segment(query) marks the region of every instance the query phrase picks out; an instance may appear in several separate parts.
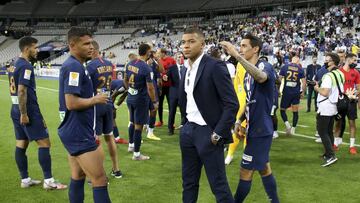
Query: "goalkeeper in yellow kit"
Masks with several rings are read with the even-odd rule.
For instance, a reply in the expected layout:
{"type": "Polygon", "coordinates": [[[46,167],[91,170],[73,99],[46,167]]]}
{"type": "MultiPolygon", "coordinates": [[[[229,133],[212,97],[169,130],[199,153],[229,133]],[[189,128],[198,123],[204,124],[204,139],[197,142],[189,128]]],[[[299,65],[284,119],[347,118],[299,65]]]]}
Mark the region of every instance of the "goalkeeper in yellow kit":
{"type": "MultiPolygon", "coordinates": [[[[238,62],[236,69],[236,74],[233,82],[235,91],[240,105],[240,107],[237,114],[236,119],[237,121],[241,117],[245,110],[246,104],[246,93],[244,89],[244,79],[246,71],[243,66],[239,63],[238,62]]],[[[225,162],[226,165],[230,164],[233,158],[234,152],[235,154],[236,149],[240,142],[240,140],[237,136],[235,132],[233,132],[233,138],[234,142],[229,145],[229,148],[228,153],[226,157],[225,162]]],[[[241,123],[242,127],[246,128],[246,120],[241,123]]],[[[246,142],[245,138],[244,141],[244,147],[246,143],[246,142]]]]}

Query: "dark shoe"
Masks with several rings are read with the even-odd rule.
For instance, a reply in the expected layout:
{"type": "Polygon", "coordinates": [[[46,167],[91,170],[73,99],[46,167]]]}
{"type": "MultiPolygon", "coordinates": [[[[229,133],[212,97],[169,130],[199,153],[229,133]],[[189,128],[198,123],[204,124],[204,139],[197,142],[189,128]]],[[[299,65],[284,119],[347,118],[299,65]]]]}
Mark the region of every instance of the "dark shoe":
{"type": "Polygon", "coordinates": [[[168,134],[169,136],[174,135],[174,129],[169,129],[168,134]]]}
{"type": "Polygon", "coordinates": [[[334,156],[331,157],[324,160],[326,161],[320,166],[326,167],[331,165],[335,163],[338,159],[334,156]]]}
{"type": "Polygon", "coordinates": [[[119,171],[113,171],[112,169],[111,173],[111,177],[112,176],[119,179],[120,178],[122,178],[122,173],[119,169],[119,171]]]}

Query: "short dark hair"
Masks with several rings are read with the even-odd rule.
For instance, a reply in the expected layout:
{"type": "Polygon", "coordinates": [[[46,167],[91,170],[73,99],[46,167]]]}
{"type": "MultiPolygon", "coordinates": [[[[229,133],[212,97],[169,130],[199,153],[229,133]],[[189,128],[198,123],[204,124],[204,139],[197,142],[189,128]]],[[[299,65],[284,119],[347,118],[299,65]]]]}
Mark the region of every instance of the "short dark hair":
{"type": "Polygon", "coordinates": [[[221,53],[219,49],[215,48],[211,48],[209,51],[211,51],[209,53],[211,57],[218,59],[221,59],[221,53]]]}
{"type": "Polygon", "coordinates": [[[99,50],[100,48],[98,43],[94,40],[91,42],[94,48],[94,50],[100,51],[99,50]]]}
{"type": "Polygon", "coordinates": [[[141,56],[142,56],[146,55],[147,51],[151,49],[150,45],[146,43],[142,43],[142,45],[141,43],[138,50],[138,54],[141,56]]]}
{"type": "Polygon", "coordinates": [[[259,47],[259,51],[258,54],[259,55],[262,49],[263,43],[263,41],[258,37],[250,33],[248,33],[244,35],[243,38],[243,39],[247,39],[250,40],[250,45],[253,47],[259,47]]]}
{"type": "Polygon", "coordinates": [[[340,56],[339,58],[338,54],[330,52],[325,55],[328,56],[329,56],[335,64],[337,67],[339,65],[340,61],[340,56]]]}
{"type": "Polygon", "coordinates": [[[38,41],[37,39],[30,36],[24,36],[26,37],[22,37],[19,41],[19,47],[22,52],[25,48],[26,47],[30,46],[35,43],[35,45],[38,41]]]}
{"type": "Polygon", "coordinates": [[[184,34],[197,34],[199,37],[204,38],[205,38],[204,33],[198,28],[194,27],[191,27],[187,28],[184,32],[184,34]]]}
{"type": "Polygon", "coordinates": [[[160,48],[160,52],[164,54],[167,54],[167,49],[163,48],[160,48]]]}
{"type": "Polygon", "coordinates": [[[73,26],[75,27],[71,27],[67,34],[67,39],[69,44],[72,40],[77,40],[79,38],[84,36],[88,36],[92,37],[92,33],[87,29],[85,28],[79,27],[73,26]]]}
{"type": "Polygon", "coordinates": [[[346,59],[350,58],[357,57],[357,55],[352,53],[348,53],[346,56],[346,59]]]}

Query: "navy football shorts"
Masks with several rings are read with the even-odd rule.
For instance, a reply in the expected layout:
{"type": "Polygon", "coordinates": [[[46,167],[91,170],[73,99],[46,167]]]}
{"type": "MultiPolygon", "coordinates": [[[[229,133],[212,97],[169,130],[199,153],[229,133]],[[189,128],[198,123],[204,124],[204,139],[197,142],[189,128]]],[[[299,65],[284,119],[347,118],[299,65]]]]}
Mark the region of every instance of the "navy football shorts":
{"type": "Polygon", "coordinates": [[[282,109],[286,109],[290,107],[292,105],[296,105],[300,104],[300,93],[296,94],[286,94],[286,93],[282,95],[280,107],[282,109]]]}
{"type": "Polygon", "coordinates": [[[69,132],[63,129],[59,129],[59,136],[64,146],[68,152],[71,156],[78,156],[87,152],[93,151],[97,149],[98,145],[97,145],[95,140],[95,136],[88,133],[83,132],[74,130],[76,131],[69,132]]]}
{"type": "Polygon", "coordinates": [[[272,142],[272,134],[271,136],[259,137],[247,137],[247,144],[244,151],[241,163],[241,167],[248,170],[254,170],[261,171],[265,169],[266,165],[269,161],[269,154],[272,142]]]}
{"type": "Polygon", "coordinates": [[[148,123],[149,113],[149,105],[140,104],[134,105],[136,104],[131,104],[127,103],[128,108],[129,112],[130,122],[132,122],[134,124],[144,125],[148,123]]]}
{"type": "Polygon", "coordinates": [[[17,140],[27,140],[31,141],[35,140],[35,141],[47,138],[49,137],[48,132],[48,130],[45,122],[40,112],[36,112],[33,116],[29,115],[29,119],[30,123],[27,125],[21,125],[20,122],[20,116],[18,117],[12,117],[14,128],[16,139],[17,140]]]}
{"type": "Polygon", "coordinates": [[[96,135],[108,135],[112,134],[113,128],[113,106],[109,104],[105,104],[107,105],[97,105],[96,108],[96,125],[95,129],[96,131],[96,135]]]}

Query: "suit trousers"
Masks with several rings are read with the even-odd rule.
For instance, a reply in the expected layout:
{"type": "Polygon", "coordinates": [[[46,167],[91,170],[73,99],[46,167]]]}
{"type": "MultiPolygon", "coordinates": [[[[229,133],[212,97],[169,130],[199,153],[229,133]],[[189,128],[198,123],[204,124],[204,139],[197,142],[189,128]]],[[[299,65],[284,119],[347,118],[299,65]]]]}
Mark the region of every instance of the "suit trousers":
{"type": "Polygon", "coordinates": [[[173,130],[174,127],[173,126],[175,122],[176,112],[178,105],[179,107],[178,100],[179,102],[178,98],[174,98],[170,97],[169,111],[168,124],[168,128],[169,130],[173,130]]]}
{"type": "Polygon", "coordinates": [[[218,203],[233,203],[234,201],[227,179],[226,174],[224,160],[224,145],[216,145],[212,144],[211,139],[212,129],[208,126],[201,126],[191,122],[187,122],[180,130],[180,144],[182,159],[182,169],[183,191],[183,203],[193,203],[197,202],[199,186],[199,178],[200,180],[202,166],[204,166],[208,181],[210,185],[212,192],[215,196],[218,203]]]}

